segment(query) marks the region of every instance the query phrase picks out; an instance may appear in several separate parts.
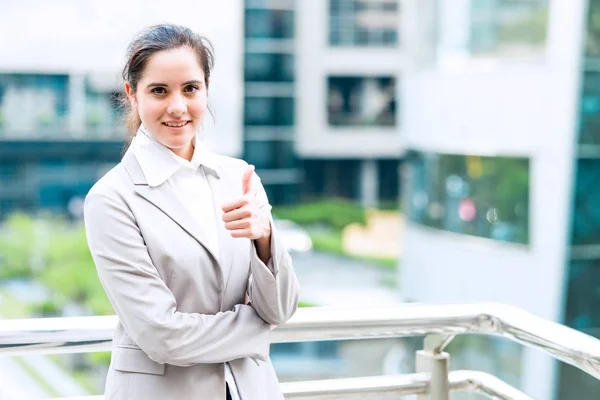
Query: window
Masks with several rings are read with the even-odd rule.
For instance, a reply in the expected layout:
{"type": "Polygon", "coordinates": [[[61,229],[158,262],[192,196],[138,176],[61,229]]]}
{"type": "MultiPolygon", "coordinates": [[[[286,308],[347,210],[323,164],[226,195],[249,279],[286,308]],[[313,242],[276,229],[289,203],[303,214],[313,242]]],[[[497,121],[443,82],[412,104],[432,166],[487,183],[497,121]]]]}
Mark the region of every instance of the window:
{"type": "Polygon", "coordinates": [[[246,161],[256,166],[257,169],[267,169],[290,168],[295,168],[295,161],[294,142],[290,141],[280,141],[275,140],[271,141],[245,141],[245,150],[244,152],[246,161]]]}
{"type": "Polygon", "coordinates": [[[471,6],[470,51],[475,55],[492,55],[501,56],[516,55],[538,51],[544,45],[546,37],[548,10],[547,0],[473,0],[471,6]]]}
{"type": "Polygon", "coordinates": [[[528,158],[506,157],[488,157],[431,153],[409,152],[409,180],[407,204],[409,220],[428,226],[449,231],[508,242],[529,244],[529,162],[528,158]]]}
{"type": "Polygon", "coordinates": [[[247,9],[245,13],[245,34],[246,38],[259,38],[282,39],[289,39],[294,37],[294,16],[293,11],[287,10],[263,9],[247,9]]]}
{"type": "Polygon", "coordinates": [[[245,125],[285,126],[293,125],[294,121],[294,98],[272,97],[246,97],[244,105],[245,111],[245,125]]]}
{"type": "Polygon", "coordinates": [[[416,57],[421,64],[450,63],[468,58],[527,58],[536,57],[544,54],[547,36],[548,12],[548,0],[472,0],[460,3],[460,8],[451,3],[432,0],[420,0],[417,5],[417,36],[418,44],[416,57]]]}
{"type": "Polygon", "coordinates": [[[245,80],[250,82],[255,81],[282,82],[290,82],[294,80],[294,59],[292,55],[286,54],[257,54],[249,53],[245,55],[245,80]]]}
{"type": "Polygon", "coordinates": [[[9,135],[43,135],[47,133],[55,134],[66,127],[68,108],[68,84],[69,80],[67,75],[8,74],[0,75],[0,132],[9,135]]]}
{"type": "Polygon", "coordinates": [[[329,5],[329,43],[333,46],[395,46],[398,42],[399,8],[397,0],[330,0],[329,5]]]}
{"type": "Polygon", "coordinates": [[[302,162],[303,176],[306,178],[301,182],[299,190],[303,197],[302,201],[311,201],[326,197],[335,197],[356,200],[360,200],[361,160],[330,160],[304,159],[302,162]]]}
{"type": "Polygon", "coordinates": [[[88,78],[85,83],[85,133],[89,136],[105,138],[110,137],[115,137],[119,138],[123,137],[123,130],[122,109],[119,100],[120,93],[115,91],[108,90],[101,88],[97,88],[92,79],[88,78]]]}
{"type": "MultiPolygon", "coordinates": [[[[600,277],[600,259],[571,260],[567,270],[568,274],[566,299],[565,324],[570,327],[600,339],[600,315],[597,310],[597,305],[600,300],[600,290],[598,290],[598,284],[600,277]]],[[[569,394],[577,393],[577,398],[595,398],[600,388],[600,382],[577,368],[565,364],[560,367],[559,377],[560,381],[559,398],[569,398],[569,394]]]]}
{"type": "Polygon", "coordinates": [[[571,242],[573,246],[582,245],[597,245],[600,241],[600,209],[598,205],[600,201],[600,187],[598,183],[600,179],[600,159],[590,158],[579,158],[577,161],[577,172],[574,189],[574,202],[572,222],[572,235],[571,242]]]}
{"type": "Polygon", "coordinates": [[[582,95],[580,103],[580,123],[579,144],[585,144],[600,145],[600,73],[596,71],[585,71],[583,75],[582,95]]]}
{"type": "Polygon", "coordinates": [[[379,200],[391,205],[397,206],[399,202],[399,170],[400,162],[397,160],[377,160],[378,172],[378,192],[379,200]]]}
{"type": "Polygon", "coordinates": [[[332,126],[395,126],[396,116],[396,96],[395,77],[371,77],[333,76],[328,78],[328,123],[332,126]]]}
{"type": "Polygon", "coordinates": [[[597,59],[600,57],[600,2],[596,1],[589,1],[588,4],[587,26],[586,49],[586,57],[597,59]]]}

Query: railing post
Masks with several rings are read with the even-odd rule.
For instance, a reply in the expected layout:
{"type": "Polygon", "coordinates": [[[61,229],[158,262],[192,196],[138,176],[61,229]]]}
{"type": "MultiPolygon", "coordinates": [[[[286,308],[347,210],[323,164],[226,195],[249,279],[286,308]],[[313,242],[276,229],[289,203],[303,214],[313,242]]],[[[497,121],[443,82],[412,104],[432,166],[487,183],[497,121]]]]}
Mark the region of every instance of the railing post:
{"type": "Polygon", "coordinates": [[[430,378],[429,395],[418,395],[416,400],[449,400],[450,387],[449,380],[449,354],[442,351],[444,347],[453,337],[443,337],[436,335],[430,335],[425,338],[424,343],[425,343],[424,350],[417,351],[416,356],[416,372],[421,373],[430,373],[430,378]]]}

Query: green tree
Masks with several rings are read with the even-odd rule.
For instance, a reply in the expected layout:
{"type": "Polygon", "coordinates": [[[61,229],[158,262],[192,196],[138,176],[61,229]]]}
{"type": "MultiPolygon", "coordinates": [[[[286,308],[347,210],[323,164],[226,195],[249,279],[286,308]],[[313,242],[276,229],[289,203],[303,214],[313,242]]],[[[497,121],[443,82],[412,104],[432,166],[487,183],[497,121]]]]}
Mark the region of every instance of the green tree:
{"type": "Polygon", "coordinates": [[[33,255],[39,250],[36,240],[36,227],[34,221],[30,217],[23,213],[18,213],[9,217],[0,229],[0,278],[23,278],[33,275],[32,264],[33,255]]]}

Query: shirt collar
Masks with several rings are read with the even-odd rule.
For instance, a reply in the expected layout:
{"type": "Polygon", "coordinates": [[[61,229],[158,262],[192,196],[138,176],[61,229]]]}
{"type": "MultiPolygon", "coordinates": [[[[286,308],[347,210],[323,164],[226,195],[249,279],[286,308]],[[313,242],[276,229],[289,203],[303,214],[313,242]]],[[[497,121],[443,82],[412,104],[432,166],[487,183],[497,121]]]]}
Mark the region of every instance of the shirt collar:
{"type": "Polygon", "coordinates": [[[170,150],[155,139],[152,136],[145,127],[141,125],[131,145],[135,156],[146,179],[149,186],[159,186],[167,180],[175,173],[182,168],[195,169],[204,166],[209,169],[218,177],[220,177],[219,173],[220,163],[219,157],[205,149],[203,145],[195,146],[199,140],[198,135],[193,139],[194,151],[191,161],[188,161],[176,155],[170,150]]]}

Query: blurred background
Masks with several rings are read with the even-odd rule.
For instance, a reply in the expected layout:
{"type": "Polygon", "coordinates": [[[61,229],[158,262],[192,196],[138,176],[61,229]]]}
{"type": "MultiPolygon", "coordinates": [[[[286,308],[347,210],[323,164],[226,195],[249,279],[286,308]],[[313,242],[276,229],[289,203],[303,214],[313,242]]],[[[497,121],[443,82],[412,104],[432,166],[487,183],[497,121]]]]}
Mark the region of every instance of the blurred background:
{"type": "MultiPolygon", "coordinates": [[[[206,121],[203,134],[207,146],[220,153],[240,157],[255,165],[274,207],[275,220],[293,257],[302,290],[301,306],[369,307],[414,302],[502,301],[600,338],[600,0],[169,0],[83,0],[0,0],[0,319],[114,314],[99,282],[86,243],[82,218],[83,201],[91,186],[121,159],[126,132],[117,100],[124,86],[120,76],[127,45],[137,31],[151,24],[169,22],[185,25],[213,40],[217,60],[209,96],[215,116],[206,121]]],[[[542,353],[502,339],[464,335],[450,344],[451,367],[487,371],[538,399],[597,399],[600,383],[542,353]]],[[[339,341],[272,345],[272,360],[282,381],[414,372],[414,351],[422,346],[421,338],[362,341],[339,341]]],[[[110,353],[0,358],[0,399],[41,399],[102,393],[110,353]]],[[[477,399],[475,395],[453,394],[453,399],[477,399]]]]}

